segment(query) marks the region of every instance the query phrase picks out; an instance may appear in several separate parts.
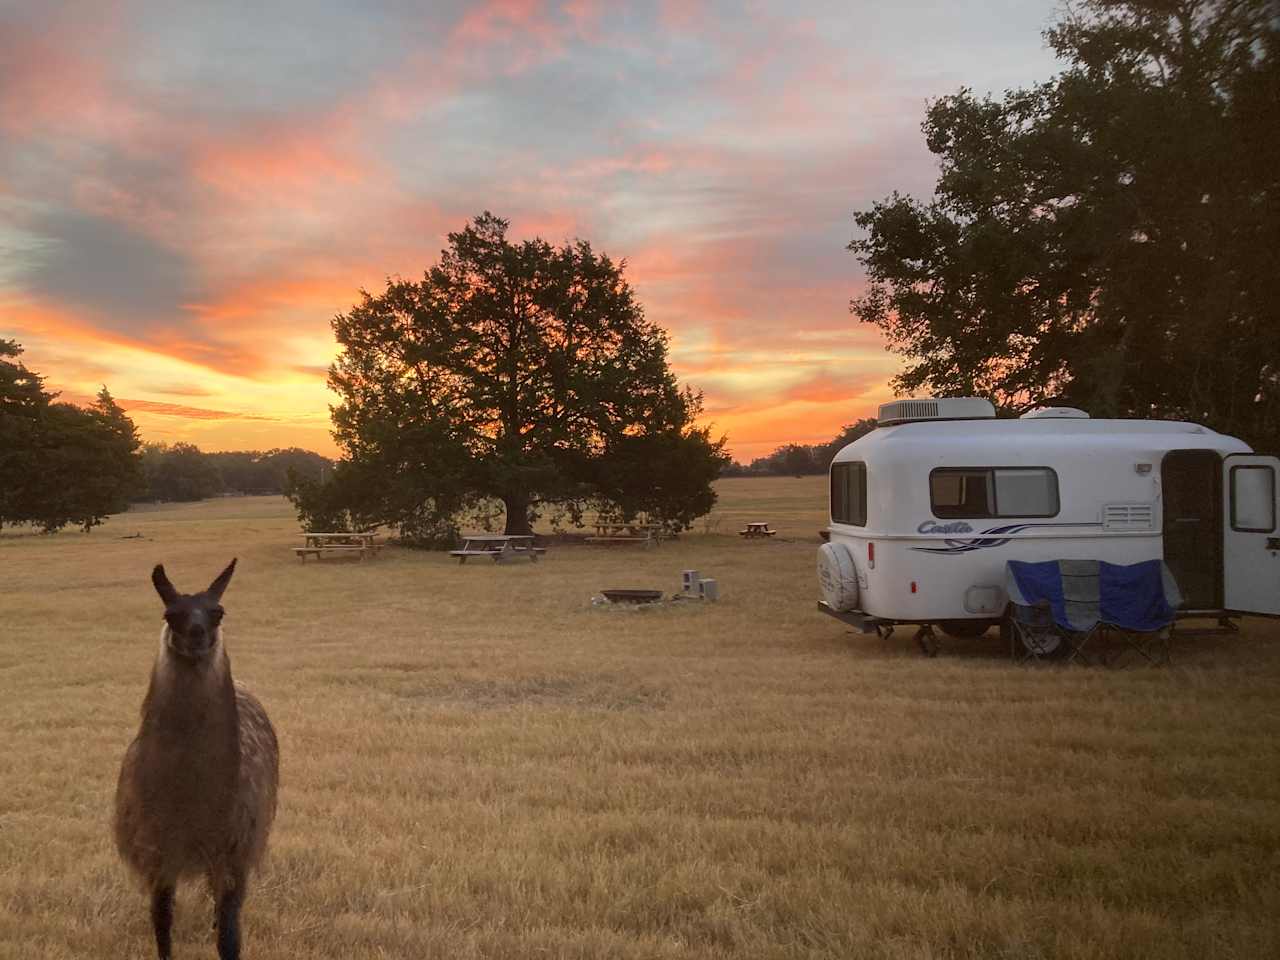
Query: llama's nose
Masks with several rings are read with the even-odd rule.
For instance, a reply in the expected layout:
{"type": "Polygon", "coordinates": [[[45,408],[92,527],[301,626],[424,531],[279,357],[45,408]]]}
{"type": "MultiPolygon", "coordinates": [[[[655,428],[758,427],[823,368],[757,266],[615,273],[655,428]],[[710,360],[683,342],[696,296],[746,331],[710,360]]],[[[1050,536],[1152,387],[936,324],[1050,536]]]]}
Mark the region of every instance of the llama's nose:
{"type": "Polygon", "coordinates": [[[207,638],[207,632],[205,626],[199,623],[195,623],[190,625],[187,632],[187,639],[197,646],[203,646],[207,638]]]}

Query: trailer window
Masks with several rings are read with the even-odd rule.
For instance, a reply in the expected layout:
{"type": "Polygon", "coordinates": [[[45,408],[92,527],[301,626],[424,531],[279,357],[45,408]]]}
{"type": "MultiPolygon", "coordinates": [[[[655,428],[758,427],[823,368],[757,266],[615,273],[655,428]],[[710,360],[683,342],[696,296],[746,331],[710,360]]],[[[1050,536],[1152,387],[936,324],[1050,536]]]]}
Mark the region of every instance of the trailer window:
{"type": "Polygon", "coordinates": [[[866,465],[860,461],[832,464],[830,479],[831,483],[830,504],[832,522],[861,526],[866,526],[867,501],[866,465]]]}
{"type": "Polygon", "coordinates": [[[992,472],[986,469],[970,470],[938,469],[931,476],[931,493],[933,512],[938,518],[993,516],[992,472]]]}
{"type": "Polygon", "coordinates": [[[939,518],[1049,517],[1059,512],[1057,474],[1049,468],[991,468],[938,468],[930,475],[931,503],[934,515],[939,518]]]}
{"type": "Polygon", "coordinates": [[[1231,485],[1231,524],[1233,530],[1245,532],[1272,533],[1276,527],[1275,475],[1272,467],[1265,465],[1233,466],[1230,471],[1231,485]]]}
{"type": "Polygon", "coordinates": [[[1046,468],[1031,469],[997,469],[993,471],[996,500],[996,517],[1040,517],[1057,515],[1059,509],[1056,473],[1046,468]]]}

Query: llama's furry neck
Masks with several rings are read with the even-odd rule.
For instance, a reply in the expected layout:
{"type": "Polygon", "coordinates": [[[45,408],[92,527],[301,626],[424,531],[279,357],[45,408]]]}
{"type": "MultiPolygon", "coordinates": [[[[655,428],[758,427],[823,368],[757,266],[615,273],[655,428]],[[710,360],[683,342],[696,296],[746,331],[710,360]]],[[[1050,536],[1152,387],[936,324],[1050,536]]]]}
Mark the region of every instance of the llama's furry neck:
{"type": "Polygon", "coordinates": [[[235,729],[235,695],[229,660],[224,647],[220,628],[215,632],[213,645],[209,652],[196,661],[174,652],[170,645],[171,631],[166,623],[161,633],[158,655],[153,668],[150,685],[142,709],[144,728],[163,734],[173,734],[226,720],[235,729]]]}

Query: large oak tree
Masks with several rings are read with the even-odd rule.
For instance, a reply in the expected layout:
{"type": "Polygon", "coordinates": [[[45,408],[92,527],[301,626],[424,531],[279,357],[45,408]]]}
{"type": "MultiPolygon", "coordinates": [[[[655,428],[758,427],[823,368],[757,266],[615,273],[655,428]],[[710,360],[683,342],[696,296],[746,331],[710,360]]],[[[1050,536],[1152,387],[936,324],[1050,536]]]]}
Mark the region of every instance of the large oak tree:
{"type": "Polygon", "coordinates": [[[304,516],[343,508],[365,522],[395,523],[407,531],[446,524],[458,511],[488,497],[503,501],[508,533],[528,533],[532,514],[552,503],[577,513],[588,500],[605,501],[629,516],[641,511],[683,528],[715,503],[711,483],[724,461],[722,443],[696,424],[702,397],[678,385],[668,365],[666,333],[646,318],[624,276],[624,267],[581,240],[556,246],[541,239],[508,240],[508,222],[487,212],[448,237],[448,246],[420,281],[390,280],[381,295],[364,294],[361,303],[332,322],[341,350],[328,379],[341,401],[332,411],[335,438],[344,453],[328,491],[303,484],[296,496],[304,516]]]}
{"type": "Polygon", "coordinates": [[[867,233],[850,244],[865,267],[871,284],[850,306],[862,320],[880,327],[908,365],[894,384],[899,391],[986,395],[1015,409],[1054,399],[1085,406],[1097,415],[1178,417],[1201,421],[1265,447],[1280,447],[1280,8],[1274,0],[1086,0],[1072,5],[1045,37],[1067,67],[1050,82],[992,99],[963,90],[932,103],[923,126],[929,148],[941,163],[935,196],[926,202],[895,194],[855,217],[867,233]]]}

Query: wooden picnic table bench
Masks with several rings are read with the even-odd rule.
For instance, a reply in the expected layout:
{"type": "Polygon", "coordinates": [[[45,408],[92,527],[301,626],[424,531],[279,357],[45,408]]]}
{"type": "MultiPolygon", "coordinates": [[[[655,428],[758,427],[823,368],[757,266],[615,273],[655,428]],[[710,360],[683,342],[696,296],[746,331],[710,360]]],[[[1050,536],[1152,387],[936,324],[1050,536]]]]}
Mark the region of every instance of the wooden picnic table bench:
{"type": "Polygon", "coordinates": [[[584,538],[584,542],[606,544],[610,543],[627,544],[638,544],[648,547],[657,546],[661,537],[661,524],[636,521],[614,521],[597,519],[594,524],[596,535],[584,538]]]}
{"type": "Polygon", "coordinates": [[[377,533],[369,531],[358,531],[354,532],[304,532],[304,546],[292,548],[303,564],[308,556],[313,556],[318,560],[324,556],[357,555],[361,561],[367,556],[376,556],[381,547],[375,540],[377,533]]]}
{"type": "Polygon", "coordinates": [[[746,522],[745,529],[739,531],[739,535],[748,538],[770,537],[776,535],[777,531],[768,529],[768,522],[756,521],[758,522],[746,522]]]}
{"type": "Polygon", "coordinates": [[[526,556],[533,562],[537,562],[540,554],[546,553],[546,548],[533,546],[533,535],[512,535],[477,534],[462,536],[462,547],[450,551],[450,556],[457,557],[461,566],[469,557],[487,557],[496,562],[504,562],[518,556],[526,556]]]}

